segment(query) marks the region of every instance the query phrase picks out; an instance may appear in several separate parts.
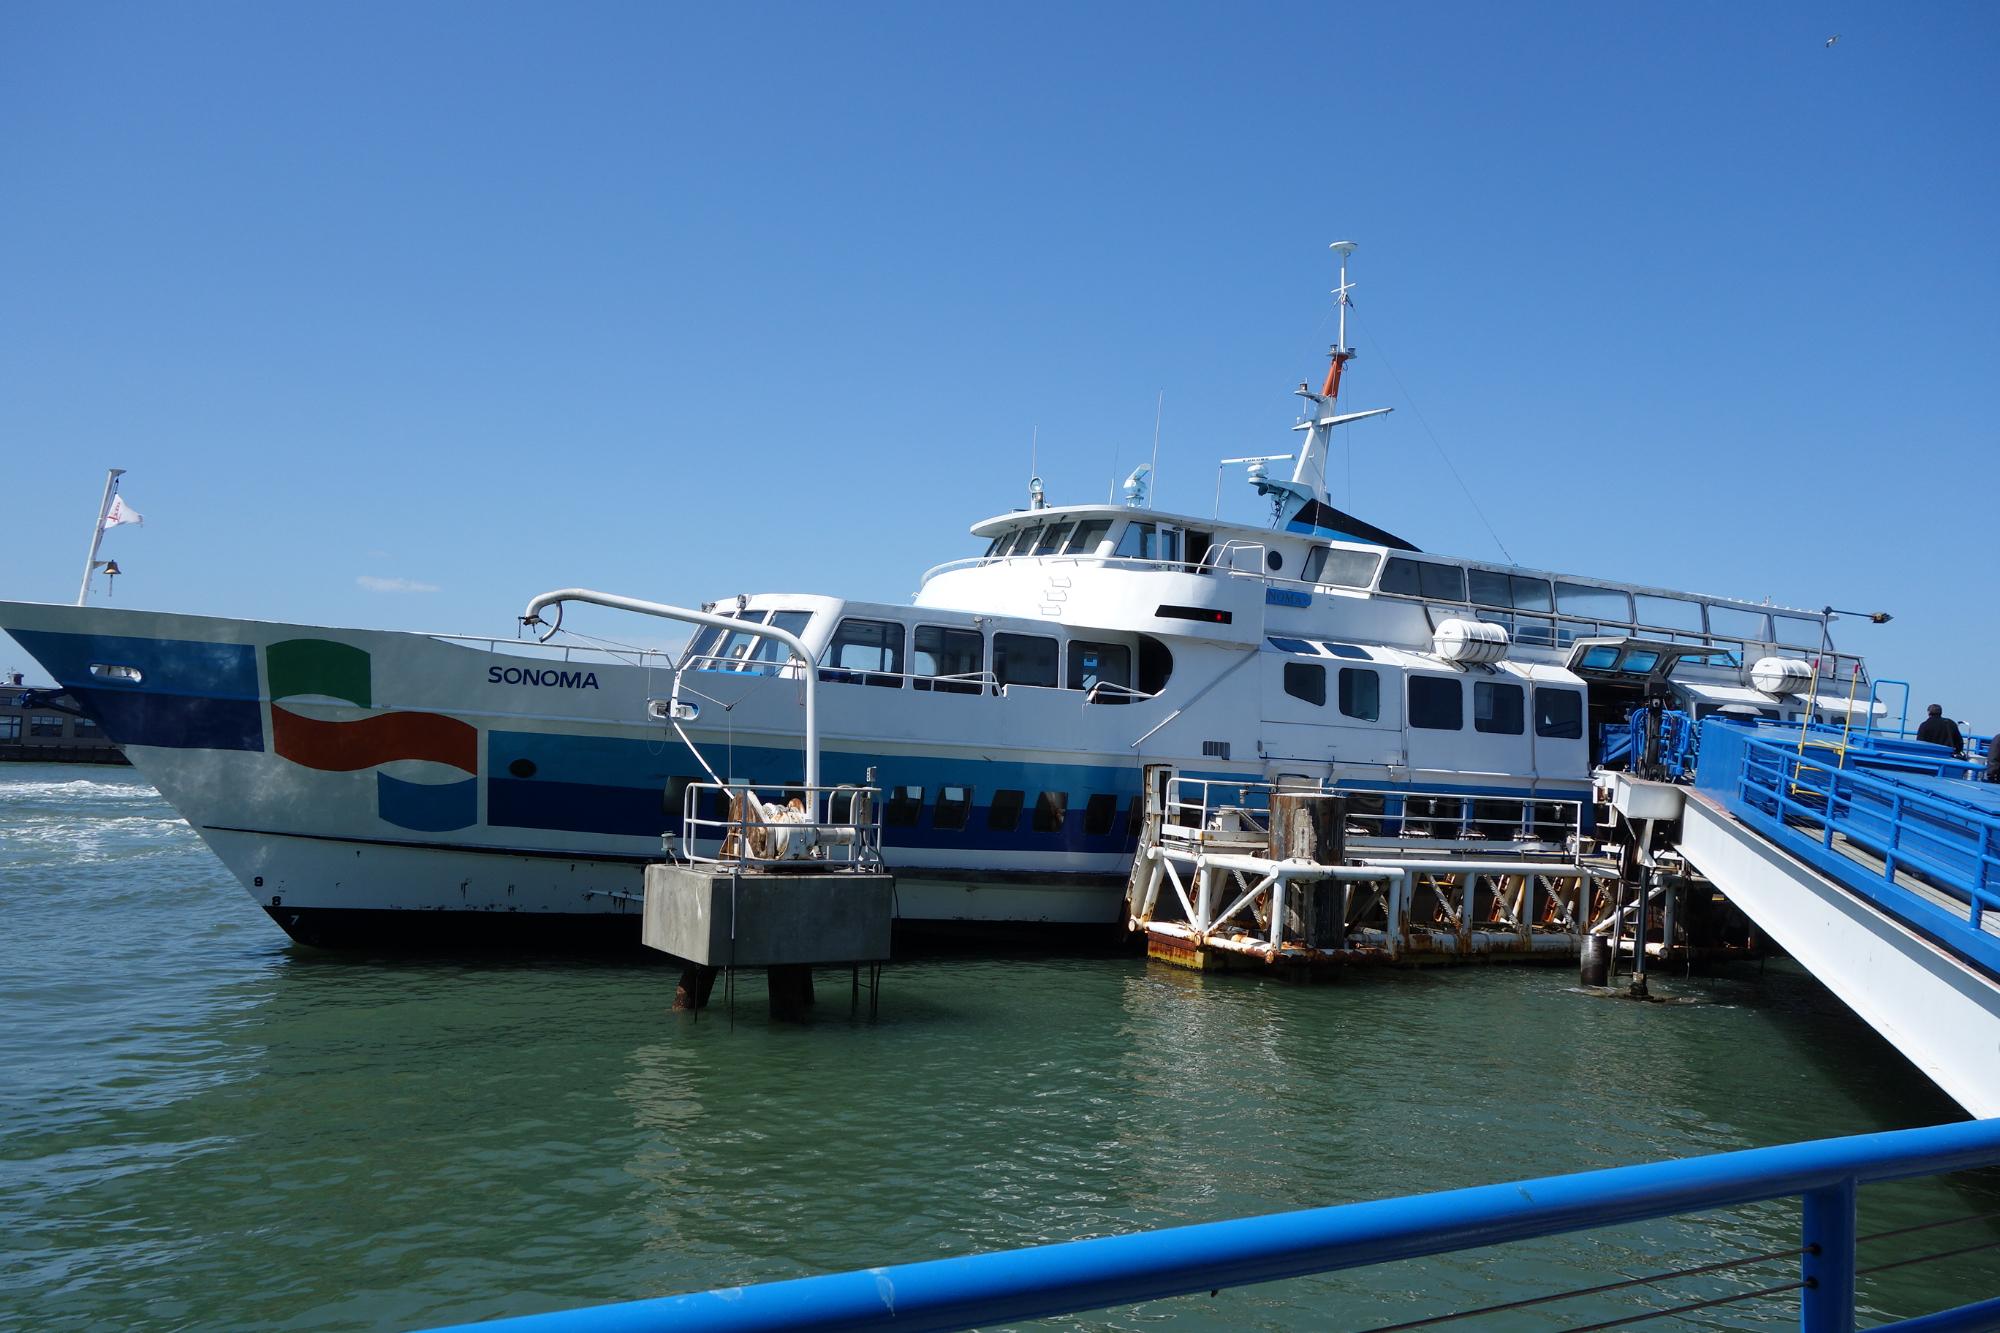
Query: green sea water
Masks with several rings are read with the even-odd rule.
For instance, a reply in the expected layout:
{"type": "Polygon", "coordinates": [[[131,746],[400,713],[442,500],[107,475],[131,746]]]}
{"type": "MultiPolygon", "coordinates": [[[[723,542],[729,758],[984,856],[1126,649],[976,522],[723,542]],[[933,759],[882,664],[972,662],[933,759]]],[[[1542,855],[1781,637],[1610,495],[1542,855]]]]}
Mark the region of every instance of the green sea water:
{"type": "MultiPolygon", "coordinates": [[[[924,957],[889,968],[877,1021],[849,1018],[846,974],[824,976],[811,1023],[772,1025],[758,983],[696,1021],[670,1011],[674,971],[633,961],[372,958],[293,947],[150,788],[129,771],[3,766],[0,790],[0,1324],[21,1328],[408,1328],[1961,1118],[1955,1106],[1808,977],[1781,962],[1666,984],[1682,1004],[1640,1005],[1581,993],[1570,970],[1497,967],[1360,976],[1318,988],[1200,977],[1125,957],[924,957]]],[[[1364,1328],[1795,1245],[1795,1205],[1770,1205],[1078,1316],[1061,1323],[1092,1328],[1364,1328]]],[[[1794,1280],[1783,1262],[1476,1319],[1460,1328],[1564,1328],[1794,1280]]],[[[1864,1324],[2000,1293],[2000,1249],[1864,1276],[1864,1324]]],[[[1862,1234],[2000,1209],[2000,1180],[1989,1174],[1864,1189],[1862,1234]]],[[[1862,1265],[2000,1239],[1991,1220],[1863,1244],[1862,1265]]],[[[1766,1297],[1647,1327],[1795,1327],[1794,1294],[1766,1297]]]]}

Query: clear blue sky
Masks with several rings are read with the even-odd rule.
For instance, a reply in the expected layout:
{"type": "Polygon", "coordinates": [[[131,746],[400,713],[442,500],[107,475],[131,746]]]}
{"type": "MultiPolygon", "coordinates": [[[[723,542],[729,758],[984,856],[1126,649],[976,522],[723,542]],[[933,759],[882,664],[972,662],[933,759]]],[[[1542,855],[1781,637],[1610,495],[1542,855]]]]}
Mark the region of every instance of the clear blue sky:
{"type": "MultiPolygon", "coordinates": [[[[1324,369],[1332,238],[1359,239],[1352,403],[1400,409],[1353,432],[1352,488],[1336,465],[1335,500],[1431,550],[1498,553],[1418,417],[1421,412],[1518,562],[1782,602],[1894,611],[1889,627],[1850,626],[1843,642],[1974,720],[2000,724],[1995,674],[1996,367],[2000,367],[2000,9],[1990,5],[869,6],[18,4],[0,9],[0,535],[0,596],[72,599],[105,466],[119,465],[147,527],[112,531],[118,604],[314,622],[503,633],[532,592],[575,583],[684,602],[767,588],[904,599],[927,564],[971,551],[968,523],[1023,502],[1031,430],[1054,501],[1092,500],[1150,448],[1156,392],[1166,390],[1159,504],[1208,512],[1218,456],[1291,449],[1292,386],[1324,369]],[[373,591],[360,580],[407,581],[436,591],[373,591]]],[[[639,638],[646,628],[605,614],[590,626],[639,638]]],[[[1259,512],[1238,480],[1225,512],[1259,512]]]]}

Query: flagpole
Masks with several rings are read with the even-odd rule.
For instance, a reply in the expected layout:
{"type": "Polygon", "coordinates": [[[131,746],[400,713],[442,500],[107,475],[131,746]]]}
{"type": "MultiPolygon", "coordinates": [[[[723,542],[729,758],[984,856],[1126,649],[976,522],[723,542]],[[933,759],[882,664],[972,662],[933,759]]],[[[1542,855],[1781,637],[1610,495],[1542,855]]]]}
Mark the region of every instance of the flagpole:
{"type": "Polygon", "coordinates": [[[119,477],[123,475],[124,469],[112,468],[107,470],[107,480],[93,532],[79,593],[76,604],[81,607],[85,604],[104,528],[104,523],[117,487],[119,477]]]}

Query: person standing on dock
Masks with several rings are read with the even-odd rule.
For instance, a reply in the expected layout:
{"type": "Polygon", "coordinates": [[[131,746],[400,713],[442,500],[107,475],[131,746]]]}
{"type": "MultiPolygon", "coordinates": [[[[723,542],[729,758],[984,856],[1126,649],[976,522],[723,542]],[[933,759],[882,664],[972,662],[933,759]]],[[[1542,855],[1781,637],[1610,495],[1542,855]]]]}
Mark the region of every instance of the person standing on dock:
{"type": "Polygon", "coordinates": [[[1927,717],[1917,730],[1916,739],[1920,741],[1940,745],[1950,750],[1954,756],[1962,756],[1964,745],[1960,730],[1954,721],[1943,716],[1941,705],[1934,703],[1927,707],[1927,717]]]}

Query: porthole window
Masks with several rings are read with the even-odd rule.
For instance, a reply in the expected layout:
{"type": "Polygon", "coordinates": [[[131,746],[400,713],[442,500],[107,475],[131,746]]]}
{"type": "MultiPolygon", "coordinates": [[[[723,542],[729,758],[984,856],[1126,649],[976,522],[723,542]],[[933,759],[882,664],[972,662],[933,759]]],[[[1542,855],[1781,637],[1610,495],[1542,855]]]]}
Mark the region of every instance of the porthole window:
{"type": "Polygon", "coordinates": [[[532,760],[525,758],[517,758],[509,764],[508,771],[513,777],[525,779],[533,777],[537,770],[537,766],[532,760]]]}
{"type": "Polygon", "coordinates": [[[1274,572],[1280,571],[1283,567],[1283,558],[1281,552],[1274,550],[1269,550],[1266,556],[1266,565],[1268,570],[1274,572]]]}

